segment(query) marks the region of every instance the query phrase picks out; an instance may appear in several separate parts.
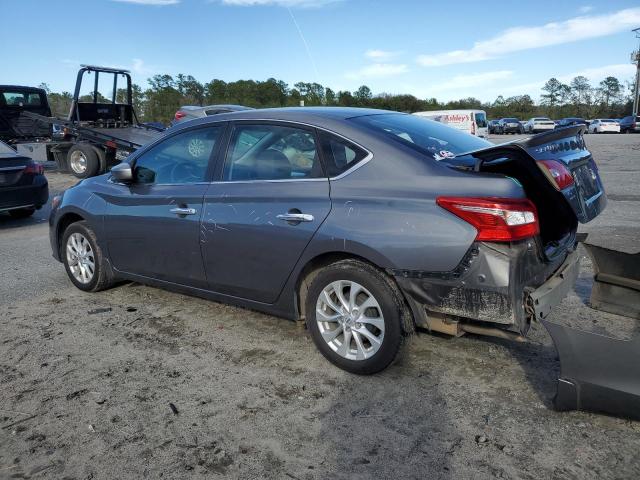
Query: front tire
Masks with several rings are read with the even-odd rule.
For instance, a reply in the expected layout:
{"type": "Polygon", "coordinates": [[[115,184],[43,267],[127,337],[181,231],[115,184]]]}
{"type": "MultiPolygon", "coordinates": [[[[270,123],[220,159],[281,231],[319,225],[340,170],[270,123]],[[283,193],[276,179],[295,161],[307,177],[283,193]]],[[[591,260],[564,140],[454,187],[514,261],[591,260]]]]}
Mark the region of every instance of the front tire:
{"type": "Polygon", "coordinates": [[[85,221],[70,224],[65,231],[62,238],[60,255],[63,260],[68,276],[74,285],[81,290],[91,292],[96,292],[110,287],[113,283],[107,263],[94,232],[85,221]]]}
{"type": "Polygon", "coordinates": [[[404,342],[403,320],[407,314],[401,295],[391,280],[373,266],[356,260],[344,260],[325,267],[315,276],[309,287],[306,299],[306,322],[314,343],[323,355],[333,364],[349,372],[357,374],[374,374],[384,369],[391,364],[398,354],[404,342]]]}

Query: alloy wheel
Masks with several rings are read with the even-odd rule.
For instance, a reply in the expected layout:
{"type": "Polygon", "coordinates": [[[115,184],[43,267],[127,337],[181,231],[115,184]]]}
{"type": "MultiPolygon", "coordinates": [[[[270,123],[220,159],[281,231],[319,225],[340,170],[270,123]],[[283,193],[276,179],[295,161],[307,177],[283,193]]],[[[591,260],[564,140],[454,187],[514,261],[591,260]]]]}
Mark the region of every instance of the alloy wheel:
{"type": "Polygon", "coordinates": [[[69,268],[72,274],[77,281],[84,284],[91,282],[95,272],[95,259],[93,250],[89,242],[83,234],[79,233],[73,233],[68,237],[66,248],[66,255],[69,268]]]}
{"type": "Polygon", "coordinates": [[[69,162],[70,166],[74,173],[82,175],[87,169],[87,157],[81,150],[76,150],[70,153],[69,162]]]}
{"type": "Polygon", "coordinates": [[[323,289],[316,303],[316,320],[320,334],[329,347],[339,355],[350,360],[364,360],[373,357],[383,344],[385,329],[385,324],[381,306],[373,295],[361,285],[353,281],[339,280],[331,283],[323,289]]]}

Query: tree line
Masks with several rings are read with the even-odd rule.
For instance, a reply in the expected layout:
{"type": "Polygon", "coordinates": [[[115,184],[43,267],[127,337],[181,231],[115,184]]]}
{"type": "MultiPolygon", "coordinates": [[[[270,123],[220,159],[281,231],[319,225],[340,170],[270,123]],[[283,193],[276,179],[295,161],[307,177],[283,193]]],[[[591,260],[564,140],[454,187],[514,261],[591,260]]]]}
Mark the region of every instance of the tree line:
{"type": "MultiPolygon", "coordinates": [[[[568,83],[564,83],[555,78],[549,79],[542,88],[540,100],[537,104],[529,95],[499,96],[492,102],[483,102],[473,97],[442,103],[435,98],[421,99],[409,94],[374,94],[368,86],[363,85],[353,92],[344,90],[335,91],[318,83],[299,82],[291,86],[281,80],[270,78],[264,81],[244,80],[229,82],[217,79],[203,84],[190,75],[179,74],[175,77],[166,74],[154,76],[148,80],[148,88],[144,89],[135,83],[132,87],[133,103],[141,121],[156,121],[168,124],[180,107],[186,105],[236,104],[258,108],[298,106],[303,102],[305,106],[348,106],[377,108],[412,113],[418,111],[446,109],[484,109],[490,118],[500,118],[510,116],[525,119],[536,116],[555,118],[574,116],[586,118],[620,117],[632,113],[632,86],[630,82],[625,85],[617,77],[609,76],[594,87],[585,76],[577,76],[568,83]]],[[[50,92],[46,84],[41,84],[47,91],[54,115],[67,116],[73,96],[68,92],[56,93],[50,92]]],[[[117,101],[124,101],[126,93],[123,88],[117,91],[117,101]]],[[[86,96],[80,100],[91,101],[92,97],[86,96]]]]}

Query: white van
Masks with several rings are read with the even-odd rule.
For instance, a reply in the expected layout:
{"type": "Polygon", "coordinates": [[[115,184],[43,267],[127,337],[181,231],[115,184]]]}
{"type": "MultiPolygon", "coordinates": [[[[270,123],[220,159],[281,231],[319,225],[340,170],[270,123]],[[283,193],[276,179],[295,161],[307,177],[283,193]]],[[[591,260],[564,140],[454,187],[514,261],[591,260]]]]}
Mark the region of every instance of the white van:
{"type": "Polygon", "coordinates": [[[473,135],[485,138],[488,136],[487,119],[485,110],[443,110],[441,111],[433,111],[417,112],[413,115],[423,116],[436,121],[447,124],[452,127],[473,135]]]}

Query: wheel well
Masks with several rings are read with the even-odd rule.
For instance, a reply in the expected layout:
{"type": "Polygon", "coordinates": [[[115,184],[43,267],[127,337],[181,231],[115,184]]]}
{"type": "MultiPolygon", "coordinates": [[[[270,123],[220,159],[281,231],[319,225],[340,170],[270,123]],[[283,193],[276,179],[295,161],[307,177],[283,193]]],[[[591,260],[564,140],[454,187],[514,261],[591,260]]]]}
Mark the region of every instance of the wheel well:
{"type": "Polygon", "coordinates": [[[308,289],[315,276],[320,269],[335,262],[348,259],[361,261],[374,267],[386,276],[388,280],[395,288],[399,296],[405,305],[405,312],[409,317],[405,323],[405,330],[415,326],[415,321],[413,312],[404,294],[399,288],[395,279],[379,266],[365,258],[360,256],[343,252],[328,252],[315,257],[308,262],[300,272],[296,286],[295,307],[297,313],[297,317],[300,321],[305,318],[305,306],[308,289]]]}
{"type": "Polygon", "coordinates": [[[60,219],[57,225],[57,229],[56,233],[57,243],[58,249],[60,249],[61,245],[62,236],[67,228],[72,224],[84,220],[82,216],[76,213],[67,213],[60,219]]]}

